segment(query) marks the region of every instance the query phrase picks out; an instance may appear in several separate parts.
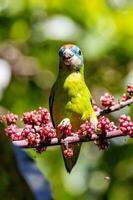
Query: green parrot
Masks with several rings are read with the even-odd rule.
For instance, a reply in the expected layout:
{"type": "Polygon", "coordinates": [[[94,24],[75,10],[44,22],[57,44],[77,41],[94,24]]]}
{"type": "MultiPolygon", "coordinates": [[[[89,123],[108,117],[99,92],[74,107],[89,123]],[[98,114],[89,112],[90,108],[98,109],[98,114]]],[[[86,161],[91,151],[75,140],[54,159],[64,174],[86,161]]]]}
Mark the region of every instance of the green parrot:
{"type": "MultiPolygon", "coordinates": [[[[51,117],[54,126],[57,132],[57,137],[60,137],[60,133],[58,131],[57,127],[63,119],[69,118],[72,126],[72,131],[76,132],[79,128],[81,124],[87,120],[88,120],[94,125],[95,129],[97,125],[97,118],[92,106],[92,102],[91,95],[88,88],[87,87],[84,78],[84,69],[83,56],[81,50],[75,45],[71,44],[67,44],[67,45],[62,46],[59,51],[59,71],[57,79],[52,88],[49,100],[49,105],[51,117]]],[[[73,157],[71,158],[65,158],[63,154],[65,166],[68,173],[69,171],[69,174],[76,163],[79,156],[79,155],[81,144],[70,144],[67,146],[73,149],[73,157]]],[[[66,146],[62,145],[62,151],[64,151],[65,147],[66,146]]]]}

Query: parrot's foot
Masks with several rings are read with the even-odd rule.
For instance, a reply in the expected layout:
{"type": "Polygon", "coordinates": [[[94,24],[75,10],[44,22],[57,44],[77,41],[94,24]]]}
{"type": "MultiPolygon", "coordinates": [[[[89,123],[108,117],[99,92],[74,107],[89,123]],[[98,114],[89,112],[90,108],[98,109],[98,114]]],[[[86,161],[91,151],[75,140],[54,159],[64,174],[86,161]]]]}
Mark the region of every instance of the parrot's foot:
{"type": "MultiPolygon", "coordinates": [[[[67,131],[68,128],[71,129],[70,119],[69,118],[65,118],[59,123],[58,128],[58,132],[61,134],[58,134],[58,138],[61,138],[59,139],[63,138],[67,137],[65,136],[68,135],[68,129],[67,131]]],[[[70,132],[72,131],[70,130],[69,130],[70,132]]]]}
{"type": "Polygon", "coordinates": [[[60,126],[64,127],[64,128],[69,126],[70,124],[70,119],[68,118],[66,118],[62,120],[59,125],[60,126]]]}

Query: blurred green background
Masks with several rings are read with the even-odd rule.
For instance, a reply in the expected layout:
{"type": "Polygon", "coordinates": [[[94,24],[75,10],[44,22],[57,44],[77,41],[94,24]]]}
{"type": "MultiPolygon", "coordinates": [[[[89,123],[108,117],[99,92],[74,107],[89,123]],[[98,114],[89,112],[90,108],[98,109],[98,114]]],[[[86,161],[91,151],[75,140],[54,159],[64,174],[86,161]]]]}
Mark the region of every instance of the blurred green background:
{"type": "MultiPolygon", "coordinates": [[[[133,0],[76,0],[78,1],[65,0],[0,0],[0,106],[1,113],[9,110],[18,114],[21,116],[23,112],[36,109],[40,106],[48,107],[48,101],[50,90],[56,78],[58,71],[58,50],[64,43],[73,43],[79,45],[83,52],[85,60],[85,72],[86,82],[90,89],[93,97],[99,105],[99,97],[105,92],[110,92],[118,99],[125,90],[127,84],[133,82],[133,0]]],[[[133,147],[132,140],[122,139],[111,140],[111,147],[106,151],[102,151],[92,144],[84,144],[82,150],[79,161],[70,175],[65,172],[59,147],[50,148],[43,154],[39,155],[32,151],[28,151],[35,161],[40,169],[50,182],[53,190],[54,199],[73,200],[132,200],[133,198],[133,147]],[[110,176],[110,182],[104,177],[110,176]]],[[[118,116],[122,113],[128,114],[133,117],[133,106],[131,106],[111,115],[112,120],[117,120],[118,116]]]]}

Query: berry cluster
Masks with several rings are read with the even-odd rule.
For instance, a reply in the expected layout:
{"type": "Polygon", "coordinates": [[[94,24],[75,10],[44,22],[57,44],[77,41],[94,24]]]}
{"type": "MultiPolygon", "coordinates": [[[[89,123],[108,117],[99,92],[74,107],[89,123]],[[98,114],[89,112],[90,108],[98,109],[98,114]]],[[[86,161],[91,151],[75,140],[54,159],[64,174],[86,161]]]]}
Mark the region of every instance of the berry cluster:
{"type": "Polygon", "coordinates": [[[91,137],[91,136],[94,132],[94,126],[88,121],[87,121],[81,125],[79,130],[78,133],[80,136],[87,136],[91,137]]]}
{"type": "MultiPolygon", "coordinates": [[[[22,120],[24,123],[24,127],[22,128],[18,128],[16,124],[18,117],[18,116],[12,113],[7,113],[6,118],[7,127],[5,130],[6,135],[13,141],[22,140],[27,140],[30,147],[33,147],[38,148],[42,143],[47,142],[48,142],[48,140],[55,137],[56,136],[55,131],[52,125],[52,123],[50,119],[50,115],[47,109],[43,108],[40,107],[37,111],[33,111],[24,113],[23,116],[22,120]]],[[[41,148],[40,151],[42,150],[41,148]]]]}
{"type": "Polygon", "coordinates": [[[42,139],[42,143],[43,142],[56,137],[56,135],[55,130],[51,124],[47,124],[43,126],[42,127],[40,131],[40,134],[42,139]]]}
{"type": "Polygon", "coordinates": [[[117,128],[114,123],[115,122],[110,122],[110,121],[107,117],[103,116],[102,116],[100,117],[99,118],[98,125],[97,126],[98,132],[104,134],[102,133],[107,134],[109,132],[116,130],[117,128]]]}
{"type": "Polygon", "coordinates": [[[18,119],[18,115],[11,113],[7,113],[6,118],[7,125],[16,124],[16,123],[18,119]]]}
{"type": "Polygon", "coordinates": [[[125,93],[124,93],[121,98],[120,101],[121,102],[125,102],[129,99],[130,99],[129,95],[128,95],[125,93]]]}
{"type": "Polygon", "coordinates": [[[38,107],[40,108],[36,111],[37,110],[33,111],[24,113],[23,116],[22,121],[23,119],[24,124],[35,125],[40,126],[42,124],[46,124],[50,123],[50,115],[47,109],[46,108],[38,107]]]}
{"type": "Polygon", "coordinates": [[[72,158],[73,156],[73,152],[72,148],[69,148],[65,149],[63,153],[64,153],[64,157],[67,158],[72,158]]]}
{"type": "Polygon", "coordinates": [[[5,130],[5,134],[13,141],[22,140],[23,138],[22,133],[21,135],[21,130],[20,132],[16,125],[12,124],[8,126],[5,130]]]}
{"type": "Polygon", "coordinates": [[[132,122],[130,117],[125,115],[121,115],[118,121],[119,123],[120,130],[121,130],[123,134],[128,135],[131,137],[133,137],[133,122],[132,122]]]}
{"type": "Polygon", "coordinates": [[[105,93],[104,96],[101,96],[100,101],[103,106],[106,107],[110,108],[111,106],[115,105],[115,101],[113,96],[108,93],[105,93]]]}

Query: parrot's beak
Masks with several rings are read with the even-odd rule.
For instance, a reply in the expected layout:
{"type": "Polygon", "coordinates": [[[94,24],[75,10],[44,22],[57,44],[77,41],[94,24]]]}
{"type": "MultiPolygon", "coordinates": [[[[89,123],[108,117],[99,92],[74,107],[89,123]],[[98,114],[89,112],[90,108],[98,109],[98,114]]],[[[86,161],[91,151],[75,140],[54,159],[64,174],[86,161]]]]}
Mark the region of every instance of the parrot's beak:
{"type": "Polygon", "coordinates": [[[65,65],[70,65],[71,61],[71,59],[74,55],[74,53],[68,48],[66,48],[63,53],[63,58],[65,65]]]}

